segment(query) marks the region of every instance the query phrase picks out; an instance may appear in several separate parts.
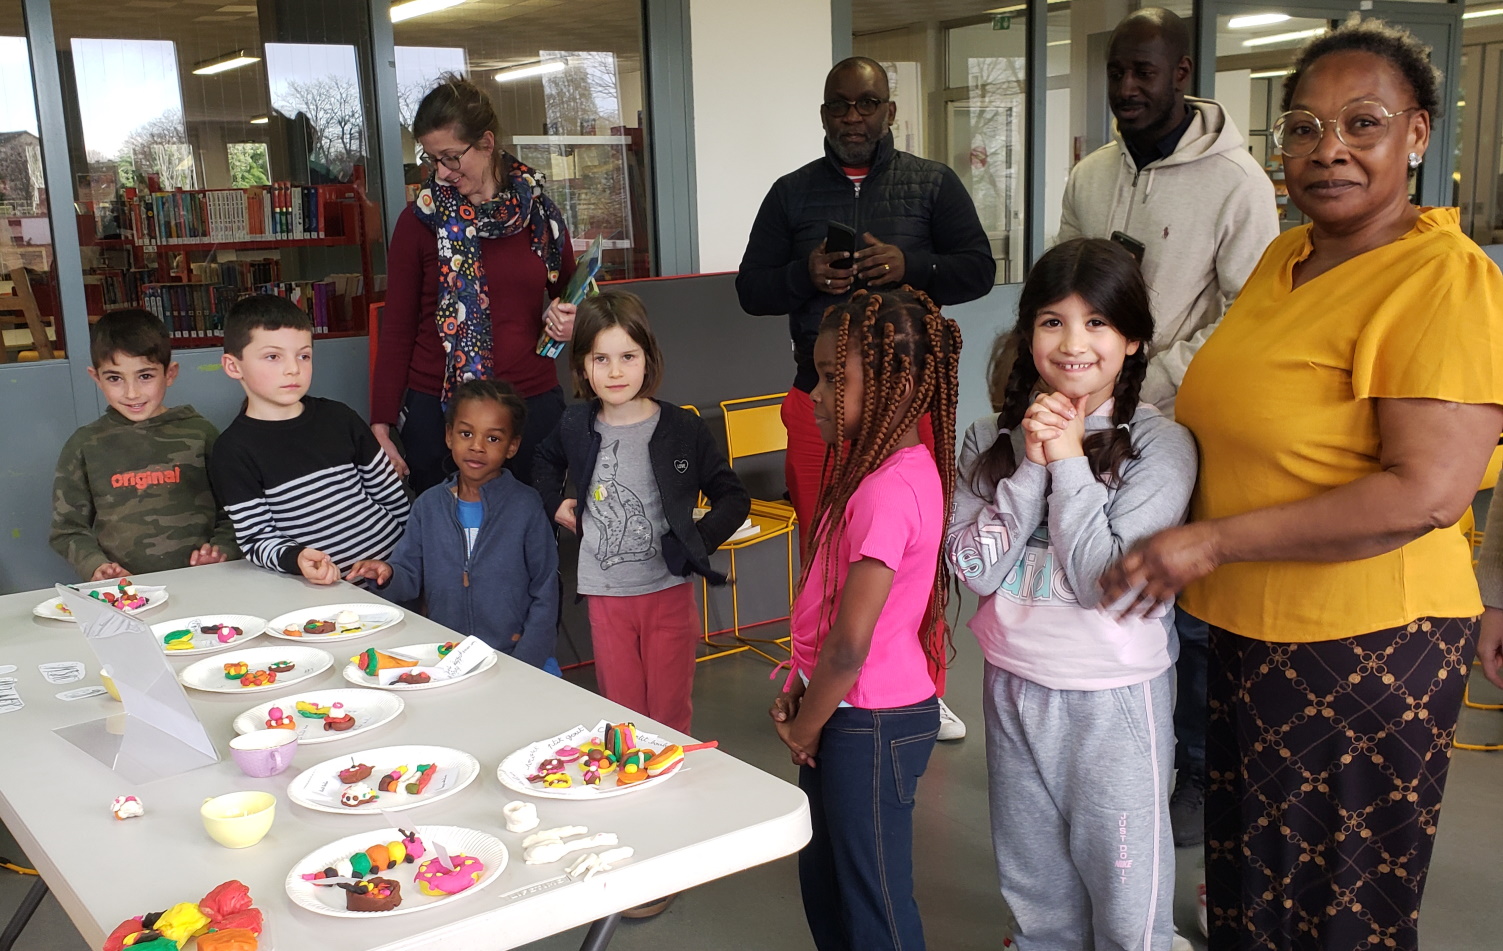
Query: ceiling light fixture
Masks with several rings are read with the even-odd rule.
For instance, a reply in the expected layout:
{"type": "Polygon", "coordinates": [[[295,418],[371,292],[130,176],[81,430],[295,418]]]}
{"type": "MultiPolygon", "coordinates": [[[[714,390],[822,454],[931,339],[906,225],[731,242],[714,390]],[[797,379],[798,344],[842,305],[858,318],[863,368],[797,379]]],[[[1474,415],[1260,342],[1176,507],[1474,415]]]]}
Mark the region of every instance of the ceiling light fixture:
{"type": "Polygon", "coordinates": [[[269,114],[261,114],[253,116],[248,120],[250,124],[269,124],[269,114]]]}
{"type": "Polygon", "coordinates": [[[1290,42],[1320,35],[1328,31],[1323,27],[1252,38],[1241,42],[1243,47],[1255,47],[1290,42]]]}
{"type": "Polygon", "coordinates": [[[1465,12],[1461,15],[1463,20],[1503,15],[1503,7],[1497,7],[1488,9],[1465,12]]]}
{"type": "Polygon", "coordinates": [[[242,49],[196,64],[192,71],[195,75],[211,75],[231,70],[252,64],[260,61],[260,57],[249,54],[242,49]]]}
{"type": "Polygon", "coordinates": [[[1238,16],[1231,17],[1228,23],[1228,29],[1245,29],[1271,25],[1284,22],[1291,19],[1290,15],[1279,13],[1262,14],[1238,16]]]}
{"type": "Polygon", "coordinates": [[[1268,79],[1281,77],[1289,74],[1293,70],[1287,68],[1280,69],[1251,72],[1248,78],[1255,79],[1268,79]]]}
{"type": "Polygon", "coordinates": [[[496,82],[508,82],[557,72],[566,68],[567,60],[550,60],[545,62],[540,62],[508,68],[497,72],[493,77],[496,82]]]}
{"type": "Polygon", "coordinates": [[[394,4],[390,7],[390,18],[393,23],[399,22],[459,5],[468,0],[405,0],[394,4]]]}

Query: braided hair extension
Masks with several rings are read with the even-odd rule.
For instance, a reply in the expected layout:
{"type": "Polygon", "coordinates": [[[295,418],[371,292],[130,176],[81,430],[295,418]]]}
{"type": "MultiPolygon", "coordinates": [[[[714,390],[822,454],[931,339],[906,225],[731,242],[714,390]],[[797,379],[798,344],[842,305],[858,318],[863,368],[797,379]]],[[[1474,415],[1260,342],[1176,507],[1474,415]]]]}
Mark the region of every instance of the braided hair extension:
{"type": "MultiPolygon", "coordinates": [[[[815,511],[812,550],[818,554],[804,564],[798,590],[808,584],[818,560],[820,578],[826,589],[819,623],[826,623],[833,602],[834,556],[843,532],[847,504],[861,482],[895,452],[904,435],[928,414],[935,432],[934,454],[941,479],[945,517],[951,511],[955,481],[955,419],[958,400],[958,369],[962,339],[957,323],[944,317],[928,295],[907,286],[894,290],[857,292],[846,302],[827,310],[819,332],[835,334],[834,418],[841,421],[850,391],[845,371],[852,346],[859,348],[862,371],[860,424],[848,447],[840,440],[827,449],[826,474],[815,511]],[[911,382],[911,394],[905,401],[902,390],[911,382]]],[[[949,569],[942,550],[937,554],[935,580],[921,633],[926,654],[938,664],[945,665],[952,650],[945,613],[949,597],[949,569]]]]}
{"type": "Polygon", "coordinates": [[[1071,296],[1079,296],[1126,339],[1139,344],[1136,352],[1126,356],[1113,390],[1112,429],[1089,434],[1082,443],[1093,474],[1107,483],[1118,482],[1122,465],[1138,456],[1128,428],[1139,406],[1139,393],[1146,374],[1154,326],[1146,285],[1134,256],[1115,242],[1106,239],[1080,238],[1061,243],[1041,257],[1029,274],[1021,294],[1017,324],[994,344],[990,374],[993,403],[997,402],[1000,387],[999,438],[980,455],[968,476],[972,492],[989,497],[999,482],[1014,473],[1018,465],[1009,436],[1018,427],[1042,383],[1031,345],[1038,313],[1071,296]],[[1016,354],[1009,369],[1003,365],[1009,353],[1016,354]]]}

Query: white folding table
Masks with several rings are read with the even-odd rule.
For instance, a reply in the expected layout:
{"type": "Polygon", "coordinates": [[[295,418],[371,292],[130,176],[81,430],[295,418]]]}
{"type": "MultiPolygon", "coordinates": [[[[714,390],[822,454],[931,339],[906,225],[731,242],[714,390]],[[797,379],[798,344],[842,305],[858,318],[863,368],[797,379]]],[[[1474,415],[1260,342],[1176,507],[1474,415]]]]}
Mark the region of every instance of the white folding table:
{"type": "MultiPolygon", "coordinates": [[[[35,618],[31,609],[52,593],[40,591],[0,597],[0,665],[13,664],[24,709],[0,716],[0,815],[87,942],[95,948],[125,918],[200,898],[221,881],[240,879],[268,918],[267,944],[277,949],[510,949],[593,921],[585,949],[604,949],[622,910],[791,854],[811,836],[807,799],[799,789],[717,750],[692,753],[681,775],[643,792],[586,803],[523,797],[501,786],[495,772],[501,758],[526,744],[599,719],[625,720],[687,744],[689,738],[559,679],[503,655],[492,669],[450,687],[401,693],[407,707],[395,720],[365,734],[299,749],[292,767],[279,776],[252,780],[227,755],[233,717],[277,693],[248,695],[187,692],[223,759],[217,764],[135,787],[52,731],[121,711],[108,696],[63,702],[56,693],[100,681],[94,659],[77,625],[35,618]],[[455,825],[490,832],[506,844],[511,859],[497,882],[461,900],[412,914],[368,920],[333,918],[300,909],[285,895],[284,879],[297,861],[326,842],[389,825],[381,816],[345,816],[308,810],[289,801],[285,787],[303,769],[342,753],[398,744],[440,744],[470,752],[481,761],[481,777],[455,796],[399,814],[413,825],[455,825]],[[636,851],[632,859],[587,881],[568,881],[562,862],[542,867],[523,864],[520,836],[505,831],[501,806],[518,797],[535,802],[544,828],[571,824],[614,833],[636,851]],[[207,837],[197,811],[206,797],[249,788],[277,794],[276,823],[263,841],[247,850],[226,850],[207,837]],[[41,678],[39,663],[83,661],[89,674],[75,685],[55,686],[41,678]],[[114,796],[136,794],[147,810],[142,818],[117,821],[108,807],[114,796]]],[[[137,583],[167,585],[169,602],[141,615],[148,623],[210,613],[249,614],[267,618],[322,604],[381,599],[351,585],[321,587],[236,562],[139,576],[137,583]]],[[[332,669],[288,689],[288,693],[352,686],[340,675],[346,659],[361,650],[454,639],[450,631],[410,612],[402,623],[375,635],[314,645],[335,655],[332,669]]],[[[247,646],[295,644],[262,635],[247,646]]],[[[198,657],[173,661],[179,669],[198,657]]]]}

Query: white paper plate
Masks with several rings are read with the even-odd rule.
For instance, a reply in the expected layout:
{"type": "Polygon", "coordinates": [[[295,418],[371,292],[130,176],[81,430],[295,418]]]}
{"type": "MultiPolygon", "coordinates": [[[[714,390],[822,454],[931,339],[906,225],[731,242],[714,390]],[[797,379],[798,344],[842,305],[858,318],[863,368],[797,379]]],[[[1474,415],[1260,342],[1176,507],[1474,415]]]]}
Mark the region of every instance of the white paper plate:
{"type": "Polygon", "coordinates": [[[333,658],[328,652],[307,647],[289,646],[269,646],[260,648],[242,649],[232,653],[201,660],[184,668],[178,675],[179,681],[185,686],[209,692],[246,694],[285,690],[291,685],[321,674],[332,666],[333,658]],[[242,687],[238,680],[228,680],[222,670],[226,663],[245,662],[251,670],[265,669],[272,663],[283,660],[291,661],[295,665],[293,670],[285,674],[278,674],[276,682],[256,687],[242,687]]]}
{"type": "Polygon", "coordinates": [[[346,909],[346,892],[336,886],[316,886],[300,877],[347,861],[352,854],[372,846],[399,839],[402,835],[397,829],[389,828],[348,836],[316,850],[297,863],[286,877],[285,889],[292,902],[311,912],[340,918],[381,918],[413,913],[449,903],[477,893],[495,881],[505,869],[509,858],[505,845],[491,834],[462,827],[421,825],[414,830],[425,843],[438,841],[452,857],[460,853],[478,858],[486,866],[482,877],[469,888],[457,894],[433,897],[423,895],[414,883],[414,875],[423,862],[435,855],[430,845],[421,859],[384,872],[379,876],[400,882],[401,904],[386,912],[353,912],[346,909]]]}
{"type": "Polygon", "coordinates": [[[394,605],[360,602],[316,606],[287,613],[272,619],[265,626],[266,632],[275,637],[312,643],[335,640],[348,641],[363,637],[391,627],[403,619],[405,613],[394,605]],[[334,621],[337,614],[345,610],[353,611],[361,616],[364,626],[357,632],[317,635],[303,635],[294,637],[284,633],[284,628],[295,625],[300,627],[309,620],[319,620],[334,621]]]}
{"type": "MultiPolygon", "coordinates": [[[[498,766],[497,777],[503,785],[516,792],[542,798],[578,800],[593,800],[629,794],[657,786],[684,771],[682,766],[665,775],[651,778],[626,786],[617,786],[614,771],[604,777],[599,785],[586,785],[581,780],[582,772],[575,763],[566,764],[566,770],[575,782],[568,788],[553,788],[530,782],[527,777],[535,773],[540,762],[553,756],[553,751],[565,746],[577,747],[593,738],[595,742],[600,742],[608,722],[603,720],[592,729],[581,725],[557,736],[530,744],[507,756],[498,766]]],[[[674,742],[654,734],[637,731],[638,746],[658,750],[674,742]]]]}
{"type": "MultiPolygon", "coordinates": [[[[358,686],[397,691],[414,691],[435,689],[461,682],[495,666],[498,655],[493,651],[477,666],[461,676],[441,681],[431,681],[425,684],[393,684],[382,686],[377,677],[368,675],[353,663],[347,663],[342,672],[345,679],[358,686]]],[[[384,652],[417,660],[421,666],[433,666],[441,661],[438,651],[441,642],[388,648],[384,652]]],[[[456,640],[462,639],[456,635],[456,640]]]]}
{"type": "Polygon", "coordinates": [[[292,780],[287,790],[292,802],[314,810],[338,814],[359,815],[402,810],[432,803],[458,793],[478,777],[480,769],[479,761],[471,754],[455,749],[437,746],[410,745],[385,747],[333,758],[304,771],[292,780]],[[339,796],[346,784],[339,780],[337,772],[356,764],[366,764],[373,768],[372,776],[362,781],[375,790],[380,778],[398,766],[405,765],[412,769],[424,763],[434,763],[439,769],[423,794],[409,794],[404,791],[378,792],[378,802],[352,808],[339,804],[339,796]]]}
{"type": "Polygon", "coordinates": [[[179,619],[152,624],[152,631],[159,640],[172,632],[189,629],[195,621],[202,627],[218,624],[239,628],[244,632],[228,642],[221,643],[215,635],[199,633],[192,638],[193,648],[185,650],[167,650],[163,644],[163,651],[171,658],[184,658],[204,655],[242,645],[247,641],[260,636],[265,631],[267,620],[256,616],[232,614],[213,614],[179,619]]]}
{"type": "MultiPolygon", "coordinates": [[[[71,613],[64,607],[59,599],[54,596],[35,606],[32,613],[38,617],[76,623],[71,613]]],[[[168,599],[167,588],[160,586],[136,585],[137,592],[147,598],[147,605],[125,612],[131,614],[138,614],[155,609],[166,603],[168,599]]],[[[86,594],[92,590],[117,590],[118,579],[108,581],[77,585],[78,590],[86,594]]]]}
{"type": "Polygon", "coordinates": [[[284,696],[276,700],[261,703],[236,717],[232,725],[238,734],[264,729],[270,707],[280,707],[296,721],[300,746],[330,742],[359,735],[387,723],[400,713],[405,705],[400,696],[387,692],[347,688],[309,688],[305,691],[284,696]],[[322,719],[299,716],[294,707],[299,699],[327,706],[337,702],[344,704],[345,712],[355,717],[356,723],[350,730],[342,732],[324,730],[322,719]]]}

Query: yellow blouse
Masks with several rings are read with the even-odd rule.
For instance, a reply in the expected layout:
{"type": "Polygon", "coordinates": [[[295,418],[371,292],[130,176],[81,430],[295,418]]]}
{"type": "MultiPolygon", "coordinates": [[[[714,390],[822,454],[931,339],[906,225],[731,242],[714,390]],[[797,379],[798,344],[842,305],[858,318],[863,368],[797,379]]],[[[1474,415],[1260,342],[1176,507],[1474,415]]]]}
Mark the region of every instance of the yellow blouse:
{"type": "MultiPolygon", "coordinates": [[[[1290,230],[1272,242],[1221,324],[1192,361],[1177,397],[1176,418],[1193,432],[1201,449],[1201,469],[1192,509],[1194,519],[1211,519],[1301,500],[1380,471],[1376,398],[1430,398],[1462,403],[1503,403],[1503,274],[1459,228],[1456,208],[1423,209],[1417,225],[1401,239],[1358,256],[1292,290],[1293,267],[1311,254],[1310,226],[1290,230]]],[[[1457,528],[1437,530],[1385,555],[1344,563],[1252,562],[1226,564],[1184,592],[1179,604],[1193,616],[1248,638],[1287,642],[1332,640],[1404,625],[1419,617],[1471,617],[1482,609],[1467,542],[1457,528]]]]}

